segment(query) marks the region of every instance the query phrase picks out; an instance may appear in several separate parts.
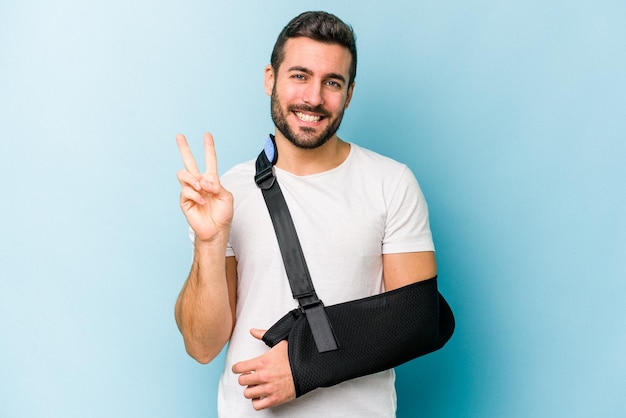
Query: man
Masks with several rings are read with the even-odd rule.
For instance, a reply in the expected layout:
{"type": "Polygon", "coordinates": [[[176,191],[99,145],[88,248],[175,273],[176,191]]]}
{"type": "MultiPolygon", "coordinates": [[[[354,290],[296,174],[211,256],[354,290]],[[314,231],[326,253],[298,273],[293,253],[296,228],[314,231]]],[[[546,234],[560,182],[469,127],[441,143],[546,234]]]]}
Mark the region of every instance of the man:
{"type": "MultiPolygon", "coordinates": [[[[370,296],[432,278],[437,274],[426,204],[415,178],[406,166],[340,139],[336,133],[353,94],[357,60],[354,34],[351,28],[334,16],[323,12],[307,12],[293,19],[281,32],[274,48],[270,65],[265,68],[265,90],[271,97],[271,112],[275,127],[275,141],[278,153],[275,172],[292,215],[317,293],[327,306],[370,296]]],[[[393,417],[396,408],[393,369],[349,380],[329,388],[319,388],[297,398],[288,356],[288,341],[282,341],[270,349],[260,340],[265,331],[298,303],[293,299],[272,225],[261,192],[254,183],[254,161],[236,166],[219,179],[212,135],[204,134],[206,173],[200,173],[183,135],[176,136],[185,168],[177,174],[181,185],[181,207],[194,233],[194,258],[191,270],[176,303],[176,319],[188,353],[200,363],[209,363],[229,341],[225,370],[220,380],[218,407],[220,417],[264,416],[297,417],[393,417]]]]}

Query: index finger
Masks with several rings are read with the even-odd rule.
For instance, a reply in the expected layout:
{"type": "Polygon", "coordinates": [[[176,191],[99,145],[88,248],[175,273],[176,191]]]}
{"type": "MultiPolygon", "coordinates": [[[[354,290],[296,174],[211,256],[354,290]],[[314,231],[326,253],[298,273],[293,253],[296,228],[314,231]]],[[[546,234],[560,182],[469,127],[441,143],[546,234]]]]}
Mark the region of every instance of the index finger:
{"type": "Polygon", "coordinates": [[[192,174],[197,176],[200,175],[200,172],[190,149],[187,141],[184,135],[178,134],[176,137],[176,142],[183,160],[184,165],[186,170],[192,174]]]}
{"type": "Polygon", "coordinates": [[[254,373],[258,366],[258,358],[255,358],[247,360],[238,362],[233,365],[231,369],[233,373],[238,374],[243,374],[254,373]]]}
{"type": "Polygon", "coordinates": [[[217,162],[217,158],[215,149],[214,140],[212,134],[207,132],[204,136],[205,158],[206,172],[205,176],[211,181],[217,181],[219,177],[218,174],[217,162]]]}

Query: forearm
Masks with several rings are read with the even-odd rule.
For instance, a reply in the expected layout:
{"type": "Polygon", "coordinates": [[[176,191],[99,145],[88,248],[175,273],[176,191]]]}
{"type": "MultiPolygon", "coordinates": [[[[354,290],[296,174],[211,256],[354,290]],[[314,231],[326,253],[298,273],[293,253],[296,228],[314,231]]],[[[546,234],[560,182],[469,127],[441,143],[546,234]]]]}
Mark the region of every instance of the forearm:
{"type": "Polygon", "coordinates": [[[225,246],[225,241],[217,239],[209,243],[196,240],[192,267],[189,275],[177,299],[175,313],[177,324],[183,336],[186,350],[195,359],[201,363],[207,363],[217,356],[230,337],[233,326],[233,309],[229,289],[226,269],[225,246]]]}

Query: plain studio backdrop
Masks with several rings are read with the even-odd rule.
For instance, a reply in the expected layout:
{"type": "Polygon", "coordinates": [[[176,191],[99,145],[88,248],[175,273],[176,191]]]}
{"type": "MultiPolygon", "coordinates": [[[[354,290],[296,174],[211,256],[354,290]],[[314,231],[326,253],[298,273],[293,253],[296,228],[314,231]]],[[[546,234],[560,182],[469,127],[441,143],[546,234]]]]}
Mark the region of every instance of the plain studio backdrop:
{"type": "Polygon", "coordinates": [[[456,313],[457,331],[445,349],[397,368],[398,417],[626,417],[626,192],[626,7],[624,1],[371,1],[249,2],[114,0],[78,1],[0,0],[0,302],[0,416],[9,418],[56,417],[214,417],[217,381],[224,357],[204,367],[187,356],[173,318],[174,301],[190,267],[191,252],[186,223],[177,203],[179,187],[174,173],[183,166],[173,138],[184,132],[201,159],[203,131],[215,133],[221,173],[237,162],[255,158],[272,126],[262,72],[278,32],[296,13],[319,9],[333,12],[354,26],[358,36],[359,64],[354,97],[339,136],[407,163],[416,174],[428,200],[439,265],[440,286],[456,313]]]}

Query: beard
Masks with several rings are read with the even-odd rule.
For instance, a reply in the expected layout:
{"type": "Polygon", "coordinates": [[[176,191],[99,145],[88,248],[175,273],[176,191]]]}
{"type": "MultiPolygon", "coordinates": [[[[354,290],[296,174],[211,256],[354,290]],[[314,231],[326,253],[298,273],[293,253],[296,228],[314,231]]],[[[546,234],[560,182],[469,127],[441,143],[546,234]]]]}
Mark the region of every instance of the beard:
{"type": "MultiPolygon", "coordinates": [[[[298,133],[294,131],[287,121],[287,115],[283,111],[280,100],[276,92],[276,87],[274,84],[271,97],[271,117],[276,127],[283,135],[290,142],[295,146],[302,149],[314,149],[323,145],[337,133],[343,117],[344,109],[339,113],[322,132],[316,135],[316,129],[308,127],[300,127],[298,133]]],[[[287,113],[291,113],[297,111],[313,112],[323,116],[323,118],[330,118],[331,114],[325,110],[322,106],[292,105],[287,108],[287,113]]]]}

